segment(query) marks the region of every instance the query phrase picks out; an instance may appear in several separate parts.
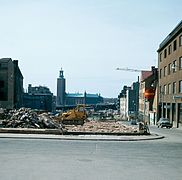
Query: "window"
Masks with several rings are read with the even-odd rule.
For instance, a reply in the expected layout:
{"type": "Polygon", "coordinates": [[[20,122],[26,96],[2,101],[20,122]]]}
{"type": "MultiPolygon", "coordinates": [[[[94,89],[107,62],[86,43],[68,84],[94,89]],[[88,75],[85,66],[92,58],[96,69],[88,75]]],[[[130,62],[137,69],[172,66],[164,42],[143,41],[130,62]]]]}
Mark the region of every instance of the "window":
{"type": "Polygon", "coordinates": [[[160,63],[162,60],[162,52],[161,54],[160,52],[159,57],[160,63]]]}
{"type": "Polygon", "coordinates": [[[173,94],[176,94],[176,82],[173,82],[173,94]]]}
{"type": "Polygon", "coordinates": [[[168,55],[172,54],[171,53],[171,45],[169,45],[168,48],[168,55]]]}
{"type": "Polygon", "coordinates": [[[167,92],[167,88],[165,84],[164,86],[164,93],[166,96],[167,92]]]}
{"type": "Polygon", "coordinates": [[[173,43],[173,50],[174,52],[177,48],[177,43],[176,39],[173,43]]]}
{"type": "Polygon", "coordinates": [[[164,78],[167,74],[167,66],[165,66],[164,69],[164,78]]]}
{"type": "Polygon", "coordinates": [[[180,57],[179,60],[179,70],[182,70],[182,57],[180,57]]]}
{"type": "Polygon", "coordinates": [[[0,80],[0,88],[4,88],[4,81],[0,80]]]}
{"type": "Polygon", "coordinates": [[[162,76],[162,69],[160,69],[160,74],[159,75],[161,79],[162,76]]]}
{"type": "Polygon", "coordinates": [[[171,62],[168,66],[168,75],[172,74],[171,73],[171,62]]]}
{"type": "Polygon", "coordinates": [[[182,93],[182,80],[180,80],[179,83],[179,93],[182,93]]]}
{"type": "Polygon", "coordinates": [[[175,72],[177,71],[177,61],[175,61],[177,60],[173,61],[172,68],[174,73],[175,72]]]}
{"type": "Polygon", "coordinates": [[[0,69],[7,69],[8,68],[8,64],[6,63],[0,63],[0,69]]]}
{"type": "Polygon", "coordinates": [[[160,95],[162,92],[162,88],[163,87],[159,86],[159,91],[160,95]]]}
{"type": "Polygon", "coordinates": [[[167,56],[167,49],[165,49],[164,52],[164,58],[168,57],[167,56]]]}
{"type": "Polygon", "coordinates": [[[168,94],[171,94],[171,84],[168,84],[168,94]]]}
{"type": "Polygon", "coordinates": [[[179,38],[179,46],[182,46],[182,34],[179,38]]]}

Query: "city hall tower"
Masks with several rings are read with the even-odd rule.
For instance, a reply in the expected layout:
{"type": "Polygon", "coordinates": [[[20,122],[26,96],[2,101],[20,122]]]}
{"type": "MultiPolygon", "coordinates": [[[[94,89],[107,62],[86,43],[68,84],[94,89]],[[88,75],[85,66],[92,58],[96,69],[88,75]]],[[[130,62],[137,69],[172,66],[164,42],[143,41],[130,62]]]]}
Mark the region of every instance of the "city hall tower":
{"type": "Polygon", "coordinates": [[[62,67],[59,74],[59,77],[57,79],[57,106],[61,106],[65,105],[65,98],[66,94],[65,90],[66,92],[65,85],[66,82],[64,77],[62,67]]]}

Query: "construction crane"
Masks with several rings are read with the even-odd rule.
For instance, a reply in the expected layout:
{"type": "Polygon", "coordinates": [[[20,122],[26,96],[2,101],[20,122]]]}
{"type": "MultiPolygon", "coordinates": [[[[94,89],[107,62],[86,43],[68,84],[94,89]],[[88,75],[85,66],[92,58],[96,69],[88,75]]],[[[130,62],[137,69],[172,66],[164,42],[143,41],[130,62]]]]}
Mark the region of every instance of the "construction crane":
{"type": "Polygon", "coordinates": [[[128,68],[116,68],[116,70],[128,71],[133,72],[137,72],[146,71],[144,70],[134,69],[128,68]]]}

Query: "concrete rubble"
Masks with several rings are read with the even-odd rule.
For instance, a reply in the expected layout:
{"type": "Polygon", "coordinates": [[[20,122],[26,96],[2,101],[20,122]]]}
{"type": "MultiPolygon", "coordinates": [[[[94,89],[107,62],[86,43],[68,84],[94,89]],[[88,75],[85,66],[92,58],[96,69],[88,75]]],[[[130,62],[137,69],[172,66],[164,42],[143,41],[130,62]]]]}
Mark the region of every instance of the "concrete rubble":
{"type": "Polygon", "coordinates": [[[56,122],[53,117],[51,117],[46,113],[39,114],[34,110],[32,110],[28,108],[21,108],[18,110],[11,110],[7,111],[7,110],[0,111],[0,128],[18,129],[18,128],[26,130],[28,133],[29,129],[34,129],[36,129],[34,130],[43,129],[49,129],[49,130],[53,129],[57,130],[63,133],[68,132],[95,133],[138,133],[139,131],[138,126],[132,126],[126,125],[120,122],[121,121],[107,120],[86,120],[82,127],[82,125],[63,125],[56,122]]]}
{"type": "Polygon", "coordinates": [[[119,122],[109,121],[97,121],[91,120],[86,122],[85,122],[83,126],[79,125],[75,126],[73,125],[69,125],[65,126],[66,130],[69,132],[88,132],[105,133],[126,133],[131,132],[129,133],[134,133],[138,132],[138,127],[128,126],[123,124],[119,122]]]}
{"type": "Polygon", "coordinates": [[[40,114],[39,114],[32,110],[28,108],[21,108],[18,110],[12,110],[8,111],[4,110],[4,111],[0,113],[0,127],[3,128],[27,128],[44,129],[62,129],[62,126],[59,124],[53,121],[46,113],[40,114]]]}

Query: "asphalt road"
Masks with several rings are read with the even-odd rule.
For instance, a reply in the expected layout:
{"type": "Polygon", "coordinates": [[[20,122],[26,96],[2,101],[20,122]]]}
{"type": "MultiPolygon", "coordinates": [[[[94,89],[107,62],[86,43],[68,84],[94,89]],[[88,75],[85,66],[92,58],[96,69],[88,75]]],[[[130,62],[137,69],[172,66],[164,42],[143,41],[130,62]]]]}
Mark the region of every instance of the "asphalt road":
{"type": "Polygon", "coordinates": [[[0,138],[0,179],[5,180],[65,180],[139,180],[182,180],[182,130],[172,129],[159,129],[155,127],[150,127],[151,131],[165,136],[165,138],[160,140],[120,142],[104,141],[89,141],[55,140],[48,140],[18,139],[0,138]]]}

